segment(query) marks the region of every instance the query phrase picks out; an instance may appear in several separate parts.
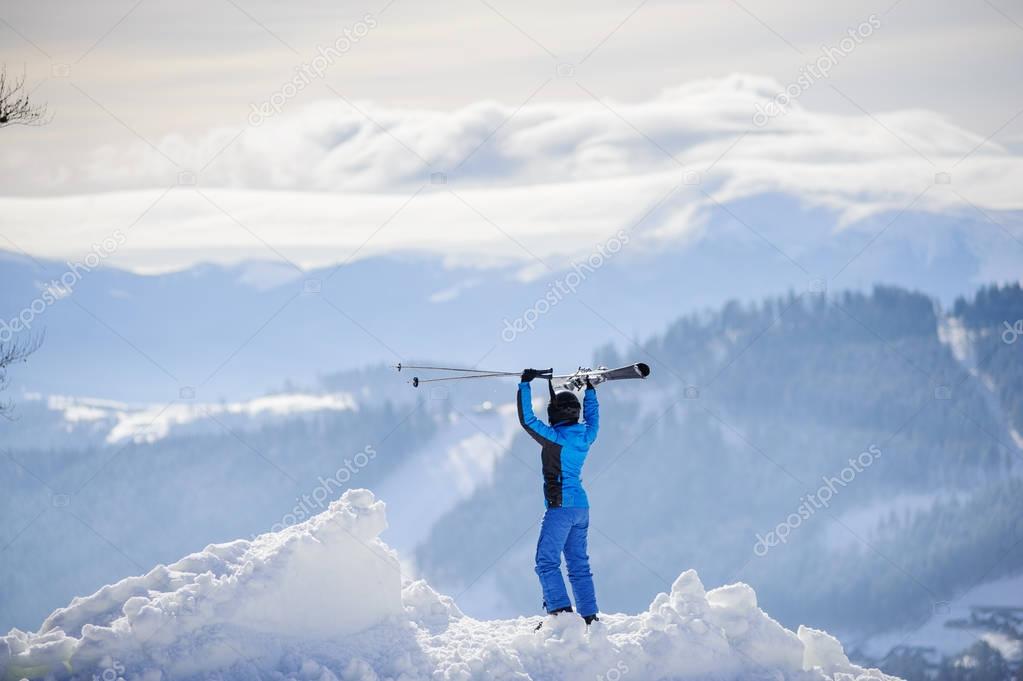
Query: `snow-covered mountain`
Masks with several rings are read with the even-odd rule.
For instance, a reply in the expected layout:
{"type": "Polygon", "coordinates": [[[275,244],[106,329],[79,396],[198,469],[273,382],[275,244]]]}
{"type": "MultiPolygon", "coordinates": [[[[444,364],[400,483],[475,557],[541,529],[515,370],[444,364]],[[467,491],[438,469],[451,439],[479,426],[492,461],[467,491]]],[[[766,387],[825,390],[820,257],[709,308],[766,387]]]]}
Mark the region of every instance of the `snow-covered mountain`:
{"type": "MultiPolygon", "coordinates": [[[[587,460],[586,482],[595,532],[591,539],[594,573],[600,575],[602,596],[623,611],[643,606],[633,596],[665,585],[680,565],[694,566],[706,579],[724,583],[740,577],[754,586],[765,607],[788,626],[809,622],[838,633],[849,647],[867,641],[908,644],[929,645],[936,637],[916,631],[950,602],[958,620],[966,607],[996,605],[983,600],[988,587],[1023,571],[1019,429],[1023,421],[1023,374],[1013,322],[1023,317],[1023,296],[1018,286],[986,288],[946,311],[925,295],[880,287],[870,295],[790,296],[758,306],[731,304],[713,313],[689,315],[629,354],[644,352],[654,359],[654,373],[640,388],[611,385],[601,389],[601,436],[587,460]],[[807,588],[795,598],[788,584],[795,574],[807,588]],[[969,330],[951,344],[946,329],[959,325],[969,330]],[[855,473],[848,462],[859,455],[872,464],[855,473]]],[[[530,561],[533,548],[524,518],[533,511],[537,473],[529,469],[534,443],[526,441],[498,463],[496,478],[439,520],[416,554],[422,573],[443,591],[485,595],[493,617],[522,611],[534,601],[532,579],[517,567],[530,561]],[[527,533],[512,547],[494,537],[517,531],[527,533]],[[494,559],[485,581],[473,579],[494,559]]],[[[959,625],[961,632],[996,631],[998,625],[959,625]]],[[[603,348],[599,359],[613,365],[622,356],[603,348]]],[[[1018,607],[1018,598],[1000,605],[1018,607]]]]}
{"type": "Polygon", "coordinates": [[[326,681],[426,680],[449,679],[566,680],[627,677],[655,681],[719,678],[825,681],[852,678],[882,681],[895,678],[850,664],[838,641],[824,632],[800,626],[797,634],[782,627],[758,607],[755,592],[741,582],[706,591],[693,570],[681,573],[668,592],[657,594],[646,611],[634,615],[608,614],[588,629],[575,614],[547,618],[539,631],[533,631],[537,618],[482,622],[463,615],[454,599],[437,593],[425,582],[406,579],[398,556],[378,536],[387,525],[383,503],[367,490],[347,491],[324,512],[300,524],[248,540],[209,546],[174,563],[114,583],[53,612],[33,634],[15,630],[0,639],[0,678],[59,679],[99,676],[137,681],[265,678],[326,681]]]}
{"type": "MultiPolygon", "coordinates": [[[[18,385],[31,393],[97,395],[123,401],[166,402],[189,390],[199,402],[233,401],[277,389],[288,378],[309,386],[325,373],[423,357],[446,357],[503,369],[531,363],[575,368],[595,344],[610,341],[622,346],[656,333],[682,314],[721,305],[732,299],[751,301],[792,291],[814,293],[824,289],[865,289],[880,281],[927,292],[948,304],[983,281],[1011,281],[1019,275],[1019,244],[983,216],[887,211],[837,230],[837,214],[783,195],[764,195],[725,204],[728,210],[706,207],[706,233],[697,241],[662,244],[638,228],[616,254],[599,255],[600,242],[592,243],[594,256],[549,260],[551,270],[503,264],[486,268],[447,264],[437,256],[377,256],[344,265],[300,272],[262,260],[234,266],[204,265],[173,273],[146,275],[105,267],[87,273],[69,295],[31,311],[51,281],[59,281],[67,265],[0,253],[0,321],[11,325],[28,318],[30,330],[47,334],[37,363],[18,385]],[[566,333],[583,343],[566,343],[566,333]]],[[[999,214],[1006,229],[1019,231],[1020,215],[999,214]]],[[[647,220],[656,225],[671,217],[656,213],[647,220]]]]}
{"type": "MultiPolygon", "coordinates": [[[[993,580],[1017,574],[1018,530],[1004,524],[1013,517],[1015,486],[1000,479],[1018,472],[1013,424],[1020,424],[1017,353],[1002,338],[1004,320],[1023,316],[1018,288],[1007,287],[958,303],[946,314],[927,296],[893,289],[857,294],[813,295],[769,301],[758,307],[730,304],[716,311],[683,317],[641,345],[618,344],[630,355],[653,358],[655,373],[639,393],[609,388],[600,395],[608,419],[590,464],[595,499],[609,501],[642,495],[646,506],[597,504],[593,554],[607,602],[616,610],[635,611],[684,567],[697,567],[706,580],[728,584],[741,564],[764,606],[789,628],[807,622],[841,634],[847,645],[863,642],[864,627],[875,634],[871,654],[904,631],[884,632],[894,607],[904,613],[922,604],[903,574],[860,549],[863,541],[884,546],[927,584],[952,594],[978,576],[961,554],[992,555],[992,545],[1006,553],[993,580]],[[820,515],[768,558],[749,562],[756,533],[787,517],[806,491],[749,450],[751,441],[807,482],[840,471],[851,443],[878,442],[911,418],[917,420],[870,473],[833,503],[834,523],[820,515]],[[950,523],[971,528],[935,557],[932,532],[950,523]],[[789,588],[791,578],[814,564],[821,570],[797,597],[789,588]],[[646,463],[602,475],[619,451],[646,463]],[[947,399],[936,399],[936,387],[957,386],[947,399]],[[685,393],[690,383],[700,387],[696,403],[685,393]],[[679,407],[658,424],[674,401],[679,407]]],[[[60,602],[158,562],[167,563],[200,544],[256,534],[319,511],[345,487],[369,485],[390,499],[395,526],[383,535],[413,570],[457,598],[462,611],[478,617],[507,617],[535,606],[526,523],[539,509],[532,443],[522,442],[510,403],[514,380],[414,390],[384,365],[327,375],[256,398],[217,401],[200,383],[193,394],[175,390],[163,412],[145,403],[66,397],[18,397],[18,420],[6,425],[11,456],[2,460],[6,524],[0,538],[9,547],[0,576],[0,614],[24,628],[60,602]],[[368,443],[378,454],[353,474],[341,464],[368,443]],[[523,537],[510,551],[498,538],[505,535],[523,537]]],[[[87,368],[103,370],[124,360],[125,352],[100,342],[90,346],[111,360],[87,368]]],[[[582,338],[559,351],[589,358],[593,340],[582,338]]],[[[264,348],[268,357],[288,346],[296,326],[284,324],[278,346],[264,348]]],[[[266,380],[251,358],[242,361],[250,379],[266,380]]],[[[615,350],[604,347],[594,359],[611,363],[615,350]]],[[[138,279],[146,283],[185,278],[182,274],[138,279]]],[[[287,358],[297,364],[309,358],[302,347],[287,358]]],[[[135,279],[130,272],[95,273],[135,279]]],[[[148,326],[124,314],[142,333],[148,326]]],[[[619,339],[604,330],[599,341],[619,339]]],[[[117,386],[117,371],[103,385],[117,386]]]]}
{"type": "Polygon", "coordinates": [[[754,300],[788,291],[865,288],[881,281],[927,292],[947,302],[983,283],[1018,280],[1021,247],[1023,159],[1018,149],[919,110],[840,115],[813,111],[796,102],[764,125],[754,114],[785,88],[769,78],[738,74],[680,84],[644,101],[538,100],[522,106],[481,101],[450,112],[391,108],[365,103],[356,110],[335,98],[290,111],[245,131],[215,129],[197,138],[156,140],[159,152],[140,142],[124,148],[104,147],[87,166],[62,169],[62,177],[96,187],[98,193],[39,197],[0,197],[0,231],[10,252],[0,254],[0,330],[17,325],[48,333],[39,364],[22,386],[46,394],[99,395],[125,401],[160,401],[190,386],[201,401],[234,401],[272,389],[288,377],[309,384],[321,373],[414,357],[443,356],[516,367],[529,362],[574,366],[583,360],[565,337],[626,342],[655,333],[677,316],[733,299],[754,300]],[[172,174],[162,153],[180,159],[172,174]]]}

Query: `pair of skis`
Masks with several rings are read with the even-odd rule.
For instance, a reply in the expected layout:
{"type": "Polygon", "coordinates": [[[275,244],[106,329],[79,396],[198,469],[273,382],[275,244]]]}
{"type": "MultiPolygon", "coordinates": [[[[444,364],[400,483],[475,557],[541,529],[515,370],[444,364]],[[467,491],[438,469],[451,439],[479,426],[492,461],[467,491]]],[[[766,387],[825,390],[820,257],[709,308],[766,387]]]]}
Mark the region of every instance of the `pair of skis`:
{"type": "MultiPolygon", "coordinates": [[[[595,369],[581,367],[571,374],[554,374],[551,368],[538,373],[538,378],[551,380],[554,385],[564,390],[581,390],[588,382],[593,385],[609,381],[629,379],[645,379],[650,373],[650,367],[644,363],[636,363],[613,369],[599,367],[595,369]]],[[[421,365],[405,365],[400,363],[394,366],[398,372],[405,370],[447,372],[457,375],[426,378],[415,376],[409,381],[413,387],[418,387],[422,384],[447,381],[488,378],[520,377],[521,372],[498,371],[421,365]]]]}

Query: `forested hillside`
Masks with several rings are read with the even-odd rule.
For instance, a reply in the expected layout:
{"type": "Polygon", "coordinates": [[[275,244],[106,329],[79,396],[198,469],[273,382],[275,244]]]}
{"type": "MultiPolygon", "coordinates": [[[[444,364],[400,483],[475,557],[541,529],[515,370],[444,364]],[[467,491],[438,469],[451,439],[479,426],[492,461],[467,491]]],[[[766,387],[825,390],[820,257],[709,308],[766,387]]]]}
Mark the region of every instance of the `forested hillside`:
{"type": "MultiPolygon", "coordinates": [[[[608,385],[598,388],[602,407],[601,433],[583,474],[592,504],[591,553],[603,610],[632,610],[681,568],[694,567],[712,584],[743,580],[754,586],[766,608],[788,625],[804,623],[860,636],[930,616],[934,606],[980,581],[1023,570],[1023,553],[1014,542],[1023,505],[1016,477],[1021,454],[989,389],[960,362],[938,332],[946,316],[927,295],[878,286],[871,294],[793,295],[753,305],[732,303],[719,310],[686,316],[640,347],[603,349],[595,359],[612,367],[626,359],[650,362],[654,374],[645,385],[608,385]],[[869,462],[844,481],[851,459],[869,462]]],[[[418,552],[424,575],[447,588],[472,588],[471,576],[492,572],[510,610],[539,608],[531,560],[537,520],[543,510],[537,448],[522,437],[501,464],[493,484],[444,518],[418,552]]],[[[993,296],[1002,310],[1018,310],[1023,299],[1017,287],[987,290],[975,301],[960,301],[953,314],[971,321],[981,315],[992,328],[1005,312],[979,312],[993,296]]],[[[997,362],[1002,404],[1019,400],[1020,345],[1000,347],[997,362]]]]}
{"type": "MultiPolygon", "coordinates": [[[[1023,350],[1023,291],[1018,283],[1003,287],[991,286],[981,289],[971,301],[961,298],[956,301],[953,314],[961,320],[970,333],[971,340],[976,352],[979,369],[996,387],[998,397],[1017,434],[1023,433],[1023,364],[1020,360],[1020,355],[1023,350]]],[[[1016,444],[1023,443],[1021,438],[1016,444]]]]}
{"type": "MultiPolygon", "coordinates": [[[[583,472],[592,505],[590,549],[602,612],[637,611],[684,569],[696,568],[709,587],[741,580],[753,585],[763,607],[789,627],[805,624],[835,631],[850,645],[897,626],[914,627],[973,586],[1023,572],[1023,490],[1019,479],[1023,340],[1008,333],[1023,316],[1023,291],[1014,286],[986,288],[945,312],[926,295],[888,287],[829,295],[793,294],[752,304],[735,303],[680,318],[659,335],[629,347],[608,345],[595,351],[594,362],[611,366],[642,360],[654,369],[649,380],[600,385],[601,433],[583,472]]],[[[476,381],[411,389],[405,375],[379,365],[323,376],[315,388],[284,385],[281,401],[197,404],[161,415],[162,428],[124,429],[156,411],[96,400],[22,400],[3,452],[0,505],[7,523],[0,537],[0,621],[33,628],[46,611],[115,578],[221,541],[298,522],[350,487],[388,488],[388,502],[426,503],[421,524],[397,529],[419,543],[413,567],[470,613],[493,618],[539,611],[532,557],[543,505],[538,448],[528,437],[498,435],[508,415],[497,413],[514,399],[514,381],[476,381]],[[477,468],[461,470],[459,460],[484,459],[477,468]],[[310,402],[334,404],[330,409],[294,409],[310,402]],[[436,468],[438,480],[418,477],[436,468]],[[349,463],[369,446],[373,454],[349,463]]],[[[909,664],[918,658],[902,655],[890,664],[909,664]]]]}
{"type": "Polygon", "coordinates": [[[375,487],[432,437],[438,426],[437,406],[422,400],[401,405],[388,402],[359,404],[354,409],[306,414],[265,425],[256,418],[239,426],[225,414],[202,416],[206,432],[175,432],[151,442],[129,439],[112,445],[92,444],[54,448],[0,447],[0,514],[4,519],[0,543],[0,628],[35,628],[46,613],[75,596],[88,593],[111,580],[197,550],[209,543],[250,536],[293,524],[319,512],[349,487],[375,487]]]}

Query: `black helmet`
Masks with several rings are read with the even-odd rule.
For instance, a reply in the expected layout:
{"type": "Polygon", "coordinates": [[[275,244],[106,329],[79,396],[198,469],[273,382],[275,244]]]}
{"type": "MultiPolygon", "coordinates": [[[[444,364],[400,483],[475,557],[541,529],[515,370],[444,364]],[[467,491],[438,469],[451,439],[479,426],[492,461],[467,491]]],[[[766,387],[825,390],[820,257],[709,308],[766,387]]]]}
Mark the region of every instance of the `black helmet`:
{"type": "Polygon", "coordinates": [[[575,394],[567,391],[557,393],[553,396],[548,407],[548,418],[551,425],[566,423],[574,423],[578,422],[581,410],[581,406],[579,400],[575,394]]]}

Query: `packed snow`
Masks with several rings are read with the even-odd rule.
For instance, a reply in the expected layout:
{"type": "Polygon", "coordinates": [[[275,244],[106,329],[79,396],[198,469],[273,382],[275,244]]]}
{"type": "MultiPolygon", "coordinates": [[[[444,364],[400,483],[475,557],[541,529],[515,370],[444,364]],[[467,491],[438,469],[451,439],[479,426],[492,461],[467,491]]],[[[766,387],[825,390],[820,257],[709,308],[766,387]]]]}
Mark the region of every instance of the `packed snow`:
{"type": "Polygon", "coordinates": [[[378,538],[386,526],[385,505],[367,490],[350,490],[320,515],[276,533],[209,547],[168,566],[158,566],[145,575],[123,579],[52,613],[35,634],[14,630],[0,640],[0,678],[154,681],[192,679],[292,679],[310,681],[468,681],[474,679],[705,679],[838,680],[894,678],[850,664],[838,641],[826,633],[800,626],[798,633],[787,630],[758,608],[754,591],[743,583],[706,591],[694,570],[681,573],[669,593],[657,594],[647,611],[635,615],[607,614],[589,628],[574,614],[546,618],[537,632],[538,616],[499,621],[479,621],[463,615],[452,599],[437,593],[426,582],[403,579],[396,554],[378,538]]]}

